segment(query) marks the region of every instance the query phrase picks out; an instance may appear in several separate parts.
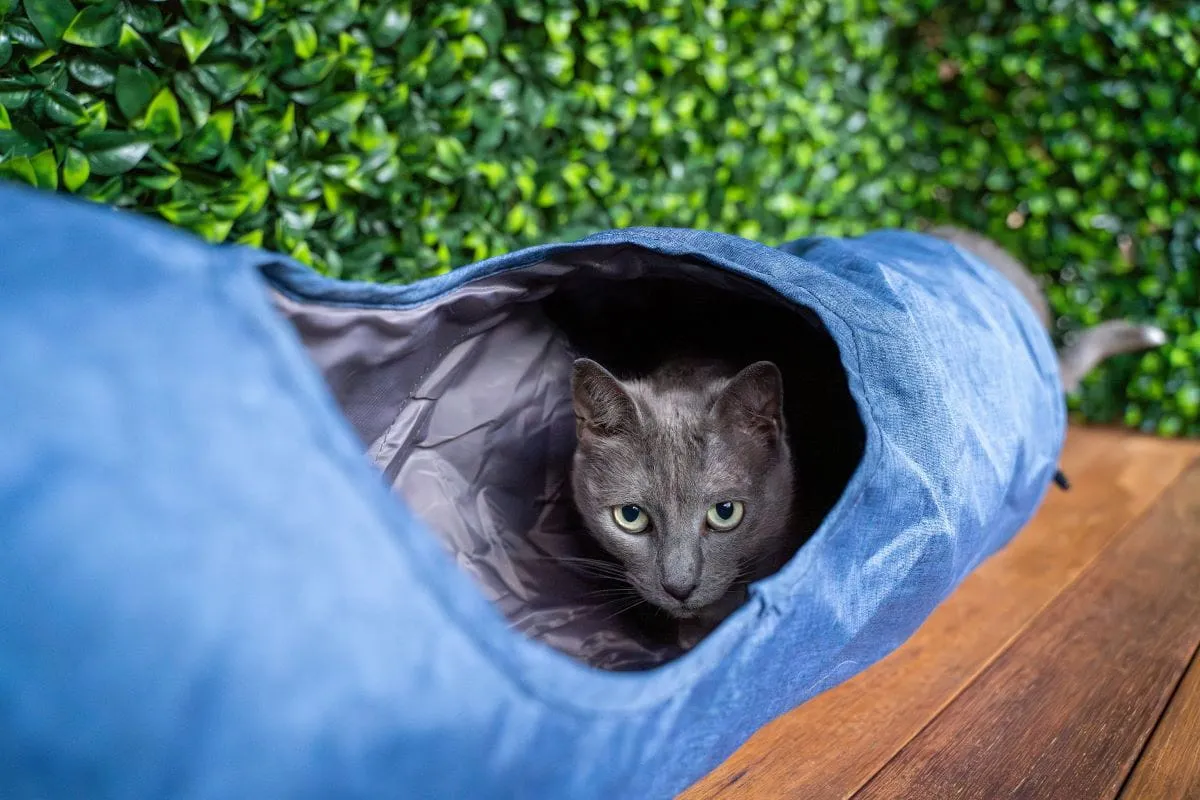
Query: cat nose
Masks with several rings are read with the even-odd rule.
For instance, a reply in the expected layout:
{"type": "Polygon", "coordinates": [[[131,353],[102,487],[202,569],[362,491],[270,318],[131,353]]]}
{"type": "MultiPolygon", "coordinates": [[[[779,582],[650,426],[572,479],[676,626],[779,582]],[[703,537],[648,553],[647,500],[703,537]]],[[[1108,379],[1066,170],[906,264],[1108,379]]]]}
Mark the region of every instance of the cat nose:
{"type": "Polygon", "coordinates": [[[663,578],[661,584],[664,590],[671,596],[681,602],[686,601],[697,588],[697,581],[690,579],[679,580],[663,578]]]}

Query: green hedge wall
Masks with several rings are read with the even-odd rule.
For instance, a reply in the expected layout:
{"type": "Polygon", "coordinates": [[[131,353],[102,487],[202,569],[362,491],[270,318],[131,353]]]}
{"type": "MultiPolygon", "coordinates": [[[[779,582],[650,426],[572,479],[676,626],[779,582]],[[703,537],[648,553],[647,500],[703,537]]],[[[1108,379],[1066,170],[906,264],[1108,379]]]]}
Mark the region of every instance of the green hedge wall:
{"type": "Polygon", "coordinates": [[[518,0],[467,2],[37,0],[0,0],[0,173],[17,180],[155,214],[215,241],[236,241],[287,252],[335,276],[405,282],[534,242],[572,238],[602,228],[644,224],[708,228],[773,242],[812,233],[853,234],[877,227],[951,219],[987,231],[1055,281],[1050,293],[1066,331],[1116,314],[1156,320],[1172,334],[1172,345],[1149,355],[1121,359],[1094,375],[1072,403],[1088,420],[1121,422],[1165,435],[1200,434],[1200,321],[1196,271],[1200,261],[1200,4],[1034,0],[518,0]]]}

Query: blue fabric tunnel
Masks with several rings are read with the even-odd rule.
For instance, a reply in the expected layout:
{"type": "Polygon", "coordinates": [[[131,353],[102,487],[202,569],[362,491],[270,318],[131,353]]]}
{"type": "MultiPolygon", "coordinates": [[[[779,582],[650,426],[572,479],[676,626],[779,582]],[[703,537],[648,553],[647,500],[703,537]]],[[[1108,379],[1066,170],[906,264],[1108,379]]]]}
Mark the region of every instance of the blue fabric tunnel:
{"type": "Polygon", "coordinates": [[[23,190],[0,187],[0,797],[58,798],[669,798],[703,775],[767,721],[869,666],[900,645],[975,566],[1008,541],[1031,516],[1054,475],[1066,417],[1052,344],[1015,288],[979,260],[933,237],[889,230],[853,239],[809,238],[777,249],[726,235],[687,230],[631,229],[522,250],[404,287],[335,281],[270,252],[214,246],[133,214],[23,190]],[[640,621],[588,600],[588,581],[567,560],[591,546],[572,513],[565,476],[574,442],[568,371],[579,353],[635,371],[683,345],[781,365],[799,484],[816,530],[780,572],[751,586],[750,600],[695,649],[680,655],[640,621]]]}

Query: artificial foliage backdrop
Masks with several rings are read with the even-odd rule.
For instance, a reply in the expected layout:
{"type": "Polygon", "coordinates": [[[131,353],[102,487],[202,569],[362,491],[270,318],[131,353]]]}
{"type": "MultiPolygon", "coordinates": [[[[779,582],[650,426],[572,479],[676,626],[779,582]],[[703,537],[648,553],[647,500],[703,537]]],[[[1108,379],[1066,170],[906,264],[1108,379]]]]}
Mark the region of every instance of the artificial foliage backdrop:
{"type": "Polygon", "coordinates": [[[216,242],[235,241],[289,253],[333,276],[406,282],[526,245],[634,224],[721,230],[772,243],[815,233],[849,235],[879,227],[915,227],[927,220],[959,222],[986,231],[1043,274],[1064,331],[1118,315],[1159,322],[1172,338],[1159,352],[1117,360],[1094,374],[1071,404],[1090,421],[1118,421],[1165,435],[1200,434],[1200,296],[1200,4],[1037,0],[506,0],[499,2],[0,0],[0,176],[159,216],[216,242]]]}

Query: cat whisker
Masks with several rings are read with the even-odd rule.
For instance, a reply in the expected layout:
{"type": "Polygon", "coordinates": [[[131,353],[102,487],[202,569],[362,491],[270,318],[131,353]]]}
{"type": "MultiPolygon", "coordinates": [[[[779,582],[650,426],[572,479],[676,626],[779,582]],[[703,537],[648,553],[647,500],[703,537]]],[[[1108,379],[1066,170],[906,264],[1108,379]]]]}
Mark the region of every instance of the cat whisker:
{"type": "Polygon", "coordinates": [[[624,569],[619,567],[602,567],[597,565],[585,564],[577,564],[569,562],[564,562],[563,566],[569,569],[579,571],[589,571],[598,574],[607,574],[620,575],[625,574],[624,569]]]}
{"type": "Polygon", "coordinates": [[[589,599],[597,599],[606,597],[621,598],[631,598],[639,596],[637,592],[632,588],[619,587],[617,588],[600,590],[588,592],[579,597],[589,599]]]}
{"type": "Polygon", "coordinates": [[[591,564],[583,564],[568,562],[562,562],[566,568],[581,571],[585,570],[601,574],[624,574],[624,569],[620,567],[607,567],[591,564]]]}
{"type": "MultiPolygon", "coordinates": [[[[595,603],[594,608],[599,611],[615,604],[622,603],[626,604],[608,616],[600,620],[598,624],[601,624],[640,605],[646,603],[645,599],[635,595],[636,600],[629,604],[630,596],[617,596],[595,603]]],[[[512,630],[522,631],[526,629],[527,620],[519,619],[509,619],[508,628],[512,630]]]]}
{"type": "Polygon", "coordinates": [[[607,575],[620,576],[624,574],[624,568],[618,564],[612,562],[595,559],[565,556],[561,557],[547,556],[526,558],[522,560],[550,561],[561,564],[575,570],[582,571],[589,570],[599,575],[607,575]]]}
{"type": "Polygon", "coordinates": [[[644,598],[636,597],[613,597],[596,602],[594,607],[600,609],[615,603],[626,602],[632,600],[644,600],[644,598]]]}
{"type": "Polygon", "coordinates": [[[636,587],[631,583],[627,581],[609,583],[594,585],[585,592],[587,594],[592,594],[616,592],[636,593],[636,587]]]}
{"type": "Polygon", "coordinates": [[[624,576],[590,574],[588,573],[577,572],[572,574],[577,577],[583,579],[585,583],[596,588],[622,587],[631,585],[630,581],[624,576]]]}
{"type": "Polygon", "coordinates": [[[753,582],[758,571],[759,565],[757,560],[741,565],[735,576],[735,582],[739,582],[746,584],[753,582]]]}
{"type": "Polygon", "coordinates": [[[588,563],[607,566],[618,567],[620,566],[615,562],[603,559],[572,556],[545,555],[541,556],[530,556],[529,559],[550,560],[564,562],[588,563]]]}
{"type": "Polygon", "coordinates": [[[613,581],[624,584],[630,583],[626,573],[612,573],[593,571],[576,568],[569,568],[570,572],[575,575],[596,579],[603,581],[613,581]]]}
{"type": "Polygon", "coordinates": [[[647,603],[646,599],[640,598],[638,600],[619,609],[603,619],[599,621],[602,624],[618,616],[634,609],[639,606],[647,603]]]}

